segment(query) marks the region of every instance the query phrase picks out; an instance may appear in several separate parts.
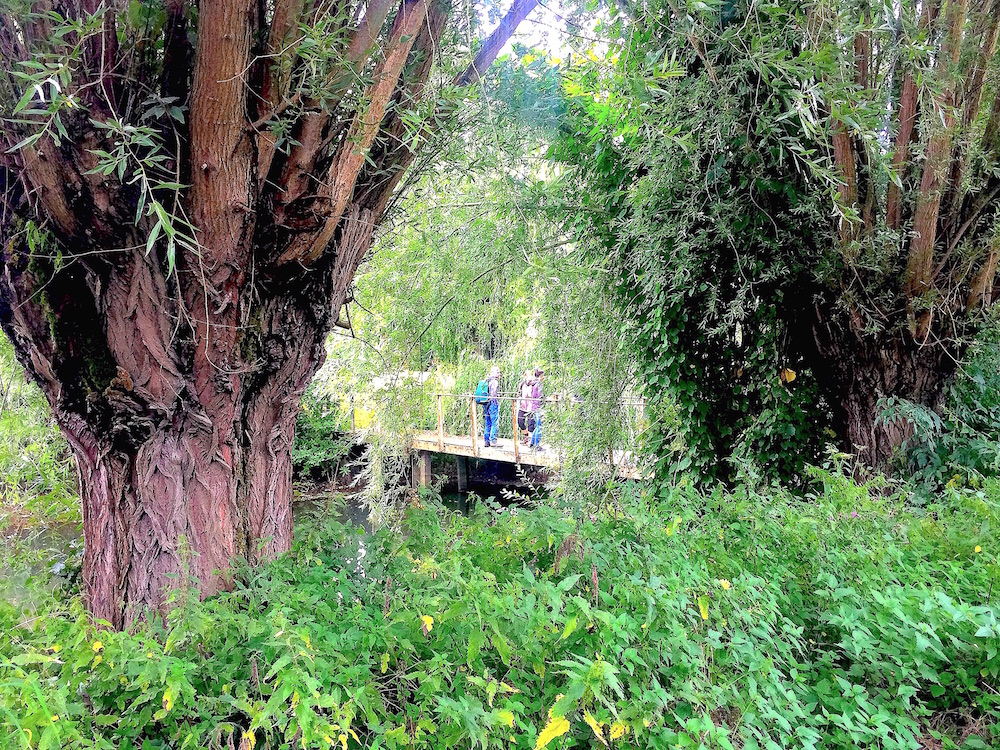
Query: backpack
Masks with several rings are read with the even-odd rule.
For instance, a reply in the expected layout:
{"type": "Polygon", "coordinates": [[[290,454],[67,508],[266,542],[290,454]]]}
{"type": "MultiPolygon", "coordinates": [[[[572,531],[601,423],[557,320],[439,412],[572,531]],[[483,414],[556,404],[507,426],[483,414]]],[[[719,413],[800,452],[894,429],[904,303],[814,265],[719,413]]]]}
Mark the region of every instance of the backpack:
{"type": "Polygon", "coordinates": [[[479,380],[474,396],[475,403],[479,405],[484,405],[488,403],[489,399],[489,389],[488,380],[479,380]]]}

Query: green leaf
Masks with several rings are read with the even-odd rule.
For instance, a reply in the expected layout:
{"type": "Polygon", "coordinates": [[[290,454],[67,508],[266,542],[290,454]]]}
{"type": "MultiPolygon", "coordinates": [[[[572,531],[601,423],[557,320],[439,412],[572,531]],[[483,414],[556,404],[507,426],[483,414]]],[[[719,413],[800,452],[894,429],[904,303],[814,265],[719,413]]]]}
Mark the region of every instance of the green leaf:
{"type": "Polygon", "coordinates": [[[561,636],[561,640],[565,640],[574,632],[575,632],[578,626],[578,620],[577,616],[574,616],[568,620],[564,628],[561,636]]]}
{"type": "Polygon", "coordinates": [[[558,585],[558,589],[564,592],[568,592],[577,582],[582,576],[582,574],[573,574],[560,581],[558,585]]]}

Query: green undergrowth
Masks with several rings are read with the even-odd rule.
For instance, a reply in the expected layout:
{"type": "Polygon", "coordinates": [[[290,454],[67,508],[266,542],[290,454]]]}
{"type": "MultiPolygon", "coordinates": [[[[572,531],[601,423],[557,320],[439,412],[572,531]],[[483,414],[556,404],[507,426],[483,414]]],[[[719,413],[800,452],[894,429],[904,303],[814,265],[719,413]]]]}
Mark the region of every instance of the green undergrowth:
{"type": "Polygon", "coordinates": [[[481,502],[470,518],[446,513],[432,501],[408,510],[399,529],[367,535],[337,522],[332,511],[300,526],[295,552],[260,571],[241,571],[235,591],[201,603],[180,589],[172,620],[117,634],[89,626],[76,596],[52,597],[47,608],[29,614],[10,604],[0,605],[0,744],[4,748],[445,748],[458,747],[847,748],[996,747],[1000,741],[997,525],[1000,518],[1000,486],[991,483],[976,492],[951,490],[919,515],[838,473],[814,472],[815,497],[804,503],[777,491],[702,494],[687,485],[664,487],[655,497],[622,492],[585,505],[558,509],[559,492],[547,506],[513,511],[481,502]]]}
{"type": "Polygon", "coordinates": [[[56,572],[59,585],[75,578],[81,561],[80,527],[81,515],[69,446],[59,432],[40,390],[27,380],[6,337],[0,336],[0,598],[24,601],[36,593],[47,599],[47,591],[32,592],[25,584],[39,571],[56,572]]]}

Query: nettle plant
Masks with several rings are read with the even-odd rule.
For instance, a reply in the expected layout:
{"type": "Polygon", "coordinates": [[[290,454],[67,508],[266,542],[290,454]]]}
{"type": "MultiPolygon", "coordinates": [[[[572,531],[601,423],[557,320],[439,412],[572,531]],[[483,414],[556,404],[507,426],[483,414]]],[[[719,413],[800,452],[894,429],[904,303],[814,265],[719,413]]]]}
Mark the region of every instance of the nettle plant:
{"type": "Polygon", "coordinates": [[[373,239],[416,155],[449,129],[471,89],[536,2],[517,0],[469,62],[473,19],[452,25],[449,0],[373,0],[366,2],[208,0],[123,3],[2,0],[0,4],[0,198],[0,321],[24,367],[41,387],[77,461],[87,543],[83,580],[86,600],[92,614],[118,628],[164,603],[171,577],[180,570],[180,539],[191,545],[193,573],[205,595],[230,587],[233,558],[259,562],[290,548],[291,448],[302,393],[324,358],[324,342],[373,239]]]}

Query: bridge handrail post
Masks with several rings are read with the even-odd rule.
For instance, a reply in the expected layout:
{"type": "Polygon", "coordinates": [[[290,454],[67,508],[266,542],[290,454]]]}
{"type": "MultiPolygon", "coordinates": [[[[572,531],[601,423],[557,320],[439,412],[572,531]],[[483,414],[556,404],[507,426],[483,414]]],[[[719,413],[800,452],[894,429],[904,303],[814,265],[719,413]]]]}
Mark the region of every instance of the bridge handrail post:
{"type": "Polygon", "coordinates": [[[515,464],[519,464],[519,434],[517,420],[517,399],[512,397],[512,427],[514,448],[513,448],[515,464]]]}
{"type": "Polygon", "coordinates": [[[478,458],[480,453],[479,449],[478,440],[477,411],[474,395],[470,399],[471,433],[471,440],[473,455],[478,458]]]}
{"type": "Polygon", "coordinates": [[[443,428],[443,411],[442,394],[438,393],[437,396],[437,419],[438,445],[439,451],[443,452],[444,443],[443,436],[444,435],[443,428]]]}

